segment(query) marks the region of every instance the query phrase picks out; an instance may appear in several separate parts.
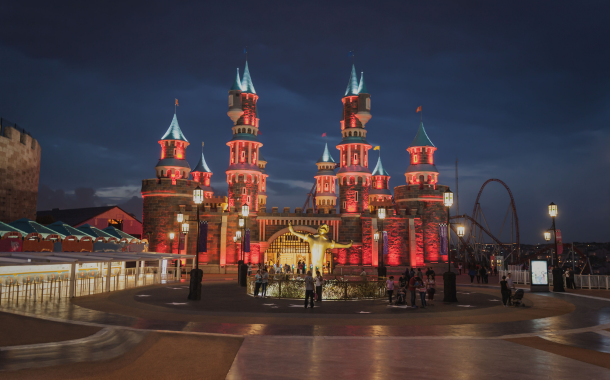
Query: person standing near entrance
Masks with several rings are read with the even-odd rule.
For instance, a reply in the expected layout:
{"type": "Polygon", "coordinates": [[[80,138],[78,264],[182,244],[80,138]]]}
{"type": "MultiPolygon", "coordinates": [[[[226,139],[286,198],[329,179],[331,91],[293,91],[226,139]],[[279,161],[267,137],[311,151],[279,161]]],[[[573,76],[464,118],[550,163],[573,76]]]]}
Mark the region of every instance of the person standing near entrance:
{"type": "Polygon", "coordinates": [[[388,280],[386,282],[387,292],[389,299],[389,304],[392,305],[393,299],[392,300],[394,288],[394,276],[390,276],[388,280]]]}
{"type": "Polygon", "coordinates": [[[263,269],[262,278],[262,298],[265,298],[266,296],[267,285],[268,285],[269,274],[267,270],[268,269],[263,269]]]}
{"type": "Polygon", "coordinates": [[[305,301],[304,305],[306,309],[307,308],[308,298],[310,301],[310,307],[313,308],[314,306],[314,302],[313,304],[314,298],[314,280],[311,274],[311,271],[307,271],[307,275],[305,278],[305,286],[306,290],[305,297],[305,301]]]}
{"type": "Polygon", "coordinates": [[[254,296],[257,297],[258,297],[259,292],[262,282],[262,277],[259,270],[256,274],[255,277],[255,283],[254,296]]]}
{"type": "Polygon", "coordinates": [[[462,263],[459,263],[458,266],[460,276],[462,274],[462,270],[463,268],[462,263]]]}
{"type": "Polygon", "coordinates": [[[316,271],[315,285],[316,287],[316,301],[321,303],[322,299],[322,289],[324,281],[323,277],[320,272],[321,271],[316,271]]]}
{"type": "Polygon", "coordinates": [[[508,299],[509,301],[511,291],[510,290],[508,286],[508,284],[506,280],[506,276],[502,276],[502,281],[500,281],[501,289],[502,301],[504,306],[506,307],[507,305],[508,299]]]}
{"type": "Polygon", "coordinates": [[[411,306],[412,308],[416,308],[417,306],[415,305],[416,295],[416,277],[414,276],[412,276],[409,281],[409,287],[411,302],[411,306]]]}

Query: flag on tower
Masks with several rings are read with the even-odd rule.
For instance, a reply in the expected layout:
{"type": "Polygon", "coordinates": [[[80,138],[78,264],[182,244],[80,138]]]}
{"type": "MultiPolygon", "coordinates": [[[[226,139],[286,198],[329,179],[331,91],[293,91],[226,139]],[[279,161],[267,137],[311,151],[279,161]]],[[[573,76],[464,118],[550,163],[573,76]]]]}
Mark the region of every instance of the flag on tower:
{"type": "Polygon", "coordinates": [[[375,146],[373,150],[380,150],[380,146],[375,146]]]}
{"type": "Polygon", "coordinates": [[[179,106],[178,101],[178,99],[175,99],[175,105],[178,106],[179,106]]]}
{"type": "Polygon", "coordinates": [[[320,136],[322,137],[326,137],[327,135],[327,133],[324,133],[320,136]]]}
{"type": "Polygon", "coordinates": [[[422,109],[420,105],[418,108],[417,106],[416,113],[417,113],[422,111],[422,109]]]}
{"type": "Polygon", "coordinates": [[[259,129],[258,131],[258,134],[261,135],[262,135],[262,133],[259,129]]]}

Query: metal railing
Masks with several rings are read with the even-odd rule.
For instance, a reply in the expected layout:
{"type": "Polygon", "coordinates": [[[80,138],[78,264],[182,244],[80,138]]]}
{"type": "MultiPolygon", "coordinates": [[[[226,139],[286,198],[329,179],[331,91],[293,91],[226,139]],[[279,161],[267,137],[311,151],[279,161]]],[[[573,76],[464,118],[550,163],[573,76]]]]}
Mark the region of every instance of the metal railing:
{"type": "Polygon", "coordinates": [[[178,282],[182,279],[189,280],[191,266],[182,266],[181,268],[167,267],[165,271],[160,272],[158,267],[130,268],[114,271],[108,279],[105,273],[98,272],[92,273],[83,273],[72,282],[67,272],[55,278],[46,278],[39,276],[33,276],[29,278],[24,278],[19,281],[6,281],[0,282],[0,305],[12,302],[16,303],[28,301],[41,302],[45,300],[55,300],[72,296],[77,297],[122,290],[150,285],[178,282]]]}
{"type": "MultiPolygon", "coordinates": [[[[385,297],[386,293],[386,285],[385,281],[377,281],[376,277],[374,281],[345,281],[339,278],[335,279],[330,279],[326,278],[322,287],[322,299],[331,300],[375,299],[385,297]]],[[[267,286],[266,297],[279,298],[301,299],[305,298],[305,282],[301,279],[285,279],[285,274],[282,279],[274,278],[270,278],[267,286]]],[[[247,294],[253,295],[255,288],[255,280],[252,276],[248,278],[247,294]]]]}
{"type": "MultiPolygon", "coordinates": [[[[582,275],[574,274],[574,287],[580,289],[601,289],[610,290],[610,276],[606,275],[582,275]]],[[[516,270],[512,271],[499,271],[498,281],[501,281],[501,277],[511,272],[511,277],[514,283],[527,285],[530,284],[530,271],[524,270],[516,270]]],[[[549,283],[551,287],[553,283],[553,277],[552,272],[548,272],[549,283]]],[[[564,287],[567,287],[566,275],[563,275],[564,287]]]]}

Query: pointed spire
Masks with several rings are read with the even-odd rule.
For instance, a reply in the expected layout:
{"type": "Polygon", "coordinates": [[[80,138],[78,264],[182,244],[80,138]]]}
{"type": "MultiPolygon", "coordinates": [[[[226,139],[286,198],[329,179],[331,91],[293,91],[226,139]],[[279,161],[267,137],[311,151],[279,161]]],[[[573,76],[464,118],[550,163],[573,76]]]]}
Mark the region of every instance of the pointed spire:
{"type": "Polygon", "coordinates": [[[351,96],[358,95],[358,91],[359,85],[356,72],[355,69],[355,65],[352,65],[352,68],[350,77],[346,91],[344,96],[351,96]]]}
{"type": "Polygon", "coordinates": [[[334,159],[333,158],[330,154],[329,152],[327,143],[325,143],[325,148],[323,153],[319,160],[318,159],[317,163],[335,163],[334,159]]]}
{"type": "Polygon", "coordinates": [[[203,154],[202,152],[201,157],[196,167],[191,171],[194,172],[204,172],[211,173],[211,171],[207,165],[203,154]]]}
{"type": "Polygon", "coordinates": [[[178,123],[176,114],[174,114],[173,119],[167,131],[160,140],[178,140],[188,142],[186,138],[183,134],[180,128],[178,123]]]}
{"type": "Polygon", "coordinates": [[[372,176],[390,176],[389,174],[383,167],[380,157],[379,156],[377,164],[372,174],[372,176]]]}
{"type": "Polygon", "coordinates": [[[237,72],[236,77],[232,86],[229,91],[234,90],[242,90],[240,77],[239,72],[239,68],[237,68],[237,72]]]}
{"type": "Polygon", "coordinates": [[[368,94],[368,90],[364,81],[363,74],[363,72],[361,72],[361,76],[359,85],[358,89],[358,93],[360,94],[365,93],[363,94],[368,94]]]}
{"type": "Polygon", "coordinates": [[[256,92],[253,85],[249,71],[248,64],[247,60],[246,63],[241,87],[243,92],[245,93],[249,93],[256,94],[256,92]]]}
{"type": "Polygon", "coordinates": [[[430,146],[435,147],[427,135],[427,134],[424,128],[423,122],[420,122],[419,128],[417,133],[413,141],[409,147],[413,147],[430,146]]]}

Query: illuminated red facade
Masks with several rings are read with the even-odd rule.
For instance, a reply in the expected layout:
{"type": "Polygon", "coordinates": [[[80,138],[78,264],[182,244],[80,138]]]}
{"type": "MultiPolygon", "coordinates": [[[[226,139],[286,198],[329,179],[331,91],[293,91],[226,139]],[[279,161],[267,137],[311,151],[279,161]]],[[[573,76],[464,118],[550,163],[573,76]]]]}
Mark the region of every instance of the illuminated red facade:
{"type": "Polygon", "coordinates": [[[371,97],[361,75],[359,81],[353,66],[345,94],[342,98],[341,141],[336,147],[339,153],[338,161],[334,160],[326,146],[321,157],[316,163],[318,170],[315,176],[315,208],[305,210],[284,208],[282,213],[277,206],[268,209],[266,188],[268,175],[265,170],[267,162],[261,155],[262,144],[259,140],[258,96],[254,88],[247,63],[242,80],[238,74],[229,92],[229,109],[227,113],[232,122],[232,138],[227,142],[229,156],[227,170],[228,198],[215,197],[210,182],[212,174],[203,156],[192,172],[184,157],[189,144],[179,127],[175,115],[168,131],[159,142],[161,146],[161,158],[156,168],[157,178],[142,181],[142,194],[144,198],[143,237],[150,238],[150,250],[178,252],[178,239],[169,240],[169,232],[179,233],[180,227],[175,217],[181,212],[190,227],[186,248],[187,253],[195,253],[196,208],[192,200],[192,190],[198,185],[204,190],[205,200],[201,208],[201,220],[208,220],[208,251],[200,254],[201,267],[207,272],[235,271],[237,261],[244,258],[246,262],[256,263],[273,260],[278,253],[267,251],[274,241],[287,233],[289,222],[302,231],[314,232],[322,223],[330,226],[329,237],[343,243],[354,241],[351,249],[334,249],[328,257],[335,267],[376,267],[380,264],[381,241],[374,241],[374,233],[384,231],[388,234],[388,251],[382,262],[390,268],[419,267],[447,259],[439,256],[439,223],[446,222],[446,210],[442,203],[442,193],[448,188],[438,183],[438,171],[434,164],[435,148],[421,123],[414,139],[408,148],[409,164],[405,174],[406,184],[389,189],[390,174],[384,169],[379,156],[374,171],[369,170],[370,152],[373,147],[368,143],[366,126],[371,118],[371,97]],[[250,251],[242,255],[240,242],[232,240],[238,230],[242,205],[248,205],[250,213],[246,221],[250,234],[250,251]],[[379,208],[386,209],[386,217],[382,220],[376,215],[379,208]]]}

